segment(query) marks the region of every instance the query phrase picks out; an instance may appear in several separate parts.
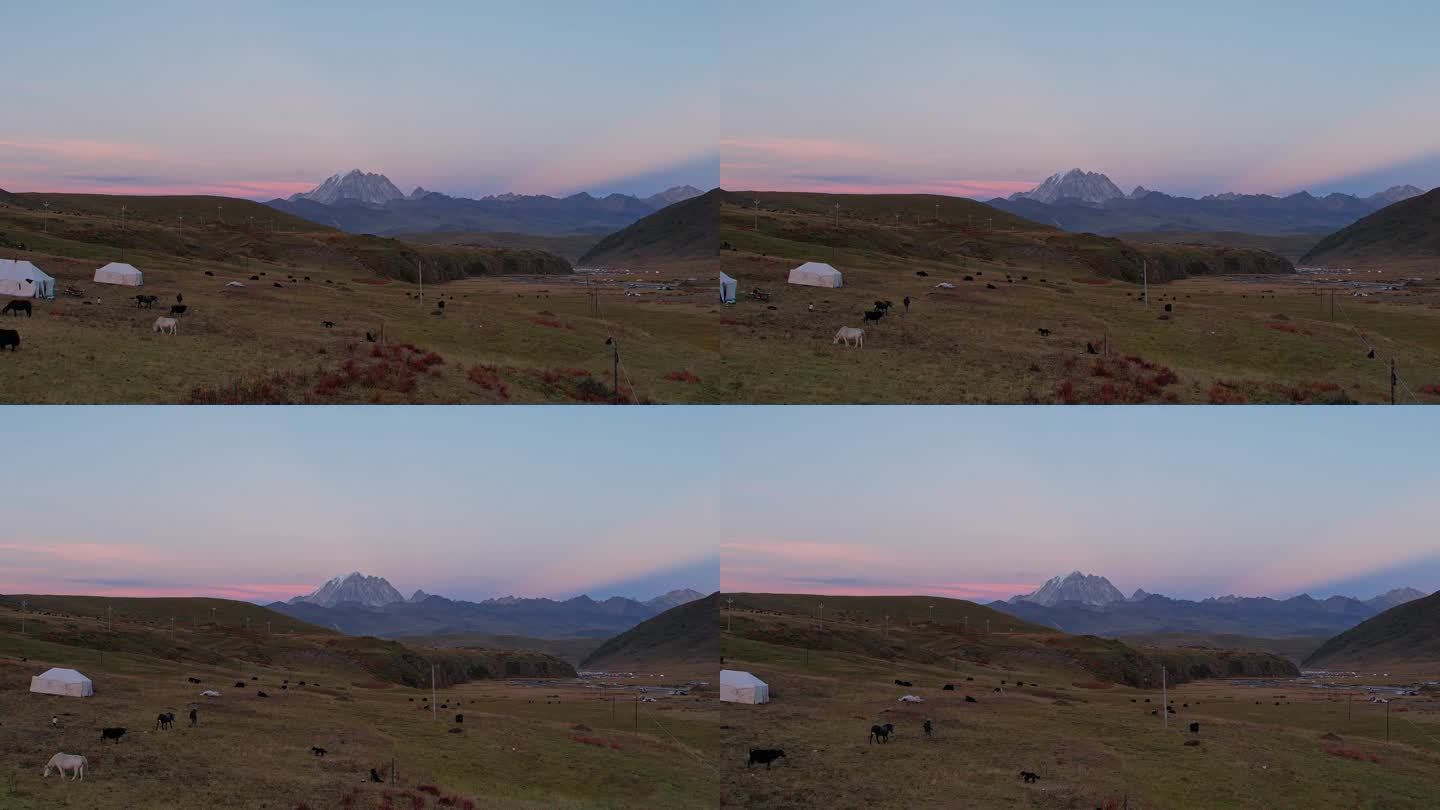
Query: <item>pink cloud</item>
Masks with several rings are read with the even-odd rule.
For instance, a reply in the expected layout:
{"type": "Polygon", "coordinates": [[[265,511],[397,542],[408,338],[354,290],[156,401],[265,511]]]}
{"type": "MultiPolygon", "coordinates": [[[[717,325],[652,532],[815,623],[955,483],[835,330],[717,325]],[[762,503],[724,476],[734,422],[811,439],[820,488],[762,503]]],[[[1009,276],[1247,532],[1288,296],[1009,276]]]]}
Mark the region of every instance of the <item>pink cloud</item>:
{"type": "Polygon", "coordinates": [[[314,590],[314,584],[289,584],[249,583],[195,586],[119,586],[89,585],[78,588],[72,584],[60,581],[28,580],[24,582],[0,582],[0,592],[57,595],[80,595],[149,598],[162,597],[182,598],[209,597],[262,602],[279,601],[314,590]]]}
{"type": "Polygon", "coordinates": [[[138,546],[113,544],[77,543],[0,543],[0,550],[48,556],[70,562],[153,562],[162,559],[153,550],[138,546]]]}
{"type": "Polygon", "coordinates": [[[114,160],[151,161],[164,159],[162,153],[150,147],[134,144],[76,139],[55,139],[34,141],[0,140],[0,148],[39,153],[75,160],[104,161],[114,160]]]}
{"type": "Polygon", "coordinates": [[[800,562],[833,562],[878,563],[886,560],[884,555],[864,546],[801,541],[780,541],[765,543],[728,542],[720,544],[722,554],[739,552],[760,554],[800,562]]]}
{"type": "MultiPolygon", "coordinates": [[[[76,182],[62,179],[49,184],[43,191],[58,193],[118,194],[143,196],[200,195],[222,196],[249,199],[270,199],[310,190],[315,185],[309,182],[293,181],[228,181],[162,184],[158,185],[116,183],[112,184],[89,181],[76,182]]],[[[9,190],[21,190],[19,184],[9,183],[0,177],[0,187],[9,190]]]]}

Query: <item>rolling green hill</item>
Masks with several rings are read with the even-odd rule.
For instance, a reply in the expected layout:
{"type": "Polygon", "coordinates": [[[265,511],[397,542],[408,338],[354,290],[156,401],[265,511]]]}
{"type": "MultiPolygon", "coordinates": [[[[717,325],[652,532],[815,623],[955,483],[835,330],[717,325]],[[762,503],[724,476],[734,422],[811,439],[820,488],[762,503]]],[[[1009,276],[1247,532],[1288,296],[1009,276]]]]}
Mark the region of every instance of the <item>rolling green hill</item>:
{"type": "Polygon", "coordinates": [[[1130,243],[1182,244],[1205,245],[1262,250],[1274,253],[1292,262],[1298,262],[1304,254],[1314,247],[1321,237],[1314,234],[1269,235],[1227,231],[1151,231],[1147,232],[1129,232],[1114,234],[1117,238],[1130,243]]]}
{"type": "Polygon", "coordinates": [[[668,665],[717,661],[719,656],[719,593],[714,594],[670,609],[606,641],[585,658],[581,665],[585,669],[603,669],[607,670],[649,668],[668,665]]]}
{"type": "Polygon", "coordinates": [[[134,224],[178,225],[181,216],[191,225],[222,224],[252,226],[264,230],[307,232],[335,232],[332,228],[275,210],[261,203],[243,199],[204,195],[172,196],[36,193],[11,194],[17,204],[36,211],[49,203],[48,212],[55,214],[108,217],[120,220],[123,214],[126,222],[134,224]]]}
{"type": "Polygon", "coordinates": [[[624,268],[662,266],[694,260],[715,258],[719,247],[719,201],[722,193],[717,189],[700,196],[668,206],[599,241],[577,261],[581,267],[624,268]]]}
{"type": "Polygon", "coordinates": [[[27,657],[57,665],[103,667],[106,656],[136,661],[189,663],[228,668],[248,663],[264,666],[319,666],[407,686],[428,685],[432,663],[444,685],[501,677],[573,677],[573,666],[546,653],[497,649],[427,648],[368,637],[345,636],[246,602],[208,598],[123,598],[80,596],[10,595],[0,598],[0,653],[27,657]]]}
{"type": "Polygon", "coordinates": [[[585,637],[547,639],[508,634],[470,633],[458,633],[426,636],[403,636],[395,639],[407,644],[443,648],[494,648],[512,650],[526,650],[540,652],[557,657],[576,666],[604,641],[600,638],[585,637]]]}
{"type": "Polygon", "coordinates": [[[722,618],[722,628],[733,636],[785,647],[812,649],[887,661],[958,667],[963,662],[985,666],[1048,666],[1069,670],[1073,677],[1146,688],[1159,685],[1161,664],[1165,666],[1172,683],[1209,678],[1245,676],[1288,677],[1299,675],[1295,664],[1265,652],[1192,648],[1136,647],[1117,640],[1060,633],[968,601],[914,596],[848,597],[783,594],[728,594],[735,607],[722,618]],[[930,605],[934,605],[934,621],[930,619],[930,605]]]}
{"type": "Polygon", "coordinates": [[[1440,187],[1425,194],[1390,205],[1324,238],[1302,257],[1301,263],[1305,265],[1331,266],[1399,259],[1440,259],[1440,187]]]}
{"type": "Polygon", "coordinates": [[[1429,596],[1394,607],[1328,640],[1305,659],[1305,666],[1335,669],[1363,665],[1406,663],[1440,664],[1440,591],[1429,596]]]}

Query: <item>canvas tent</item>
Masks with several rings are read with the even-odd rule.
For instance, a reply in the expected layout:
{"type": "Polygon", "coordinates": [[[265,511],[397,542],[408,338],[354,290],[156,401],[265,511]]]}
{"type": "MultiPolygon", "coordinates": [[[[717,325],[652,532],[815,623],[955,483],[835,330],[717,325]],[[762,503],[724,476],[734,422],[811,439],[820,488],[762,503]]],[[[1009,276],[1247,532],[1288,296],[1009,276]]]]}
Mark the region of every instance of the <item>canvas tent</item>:
{"type": "Polygon", "coordinates": [[[842,274],[829,264],[813,262],[808,262],[791,270],[788,279],[788,283],[792,284],[831,288],[838,288],[842,286],[842,274]]]}
{"type": "Polygon", "coordinates": [[[769,703],[769,692],[767,684],[748,672],[733,670],[722,670],[720,674],[720,701],[753,704],[769,703]]]}
{"type": "Polygon", "coordinates": [[[734,304],[736,301],[738,285],[737,280],[729,276],[723,272],[720,272],[720,302],[726,304],[734,304]]]}
{"type": "Polygon", "coordinates": [[[55,279],[42,271],[30,261],[8,260],[0,260],[0,295],[53,299],[54,295],[55,279]]]}
{"type": "Polygon", "coordinates": [[[129,264],[112,262],[96,270],[93,282],[119,285],[134,286],[142,285],[143,280],[141,271],[129,264]]]}
{"type": "Polygon", "coordinates": [[[76,670],[65,668],[51,668],[43,673],[32,677],[30,691],[37,693],[81,697],[93,695],[93,688],[91,680],[76,670]]]}

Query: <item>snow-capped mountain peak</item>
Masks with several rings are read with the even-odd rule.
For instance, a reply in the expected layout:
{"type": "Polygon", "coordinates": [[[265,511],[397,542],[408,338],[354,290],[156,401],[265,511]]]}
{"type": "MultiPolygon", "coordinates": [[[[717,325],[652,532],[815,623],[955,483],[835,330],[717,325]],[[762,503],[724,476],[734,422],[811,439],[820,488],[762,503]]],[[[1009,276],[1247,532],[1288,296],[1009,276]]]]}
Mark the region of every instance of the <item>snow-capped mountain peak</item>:
{"type": "Polygon", "coordinates": [[[312,593],[292,598],[289,603],[307,603],[319,605],[323,607],[332,607],[344,602],[355,602],[371,607],[382,607],[391,603],[404,602],[405,598],[383,577],[369,577],[356,571],[346,575],[333,578],[312,593]]]}
{"type": "Polygon", "coordinates": [[[384,174],[368,173],[355,169],[347,173],[333,175],[311,191],[292,195],[290,201],[305,200],[330,205],[342,200],[354,200],[373,205],[382,205],[391,200],[405,198],[404,194],[384,174]]]}
{"type": "Polygon", "coordinates": [[[1077,570],[1065,576],[1055,576],[1034,592],[1013,597],[1010,602],[1030,602],[1046,606],[1053,606],[1062,602],[1072,601],[1090,605],[1099,606],[1118,601],[1125,601],[1125,596],[1104,577],[1097,575],[1086,575],[1077,570]]]}

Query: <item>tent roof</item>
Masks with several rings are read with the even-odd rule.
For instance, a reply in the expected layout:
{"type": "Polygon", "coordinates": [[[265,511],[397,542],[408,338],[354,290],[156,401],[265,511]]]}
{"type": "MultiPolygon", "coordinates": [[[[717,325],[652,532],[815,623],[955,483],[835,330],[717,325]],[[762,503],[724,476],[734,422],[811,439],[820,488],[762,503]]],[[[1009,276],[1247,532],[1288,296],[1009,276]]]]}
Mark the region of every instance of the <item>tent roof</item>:
{"type": "Polygon", "coordinates": [[[721,283],[732,282],[736,280],[724,272],[720,270],[719,275],[721,283]]]}
{"type": "Polygon", "coordinates": [[[721,670],[720,676],[722,684],[734,686],[763,686],[767,684],[749,672],[733,670],[721,670]]]}
{"type": "Polygon", "coordinates": [[[814,262],[807,262],[794,269],[827,274],[839,274],[838,270],[832,266],[826,263],[814,262]]]}
{"type": "Polygon", "coordinates": [[[24,260],[18,260],[0,259],[0,278],[27,278],[53,281],[53,277],[45,273],[30,261],[24,260]]]}
{"type": "Polygon", "coordinates": [[[105,265],[99,269],[109,271],[125,273],[127,274],[132,273],[138,274],[141,272],[132,265],[127,263],[122,263],[112,262],[105,265]]]}
{"type": "Polygon", "coordinates": [[[37,676],[45,679],[66,681],[73,682],[88,681],[89,679],[81,673],[73,669],[65,668],[52,668],[37,676]]]}

